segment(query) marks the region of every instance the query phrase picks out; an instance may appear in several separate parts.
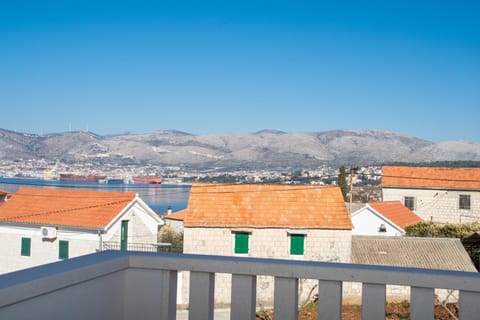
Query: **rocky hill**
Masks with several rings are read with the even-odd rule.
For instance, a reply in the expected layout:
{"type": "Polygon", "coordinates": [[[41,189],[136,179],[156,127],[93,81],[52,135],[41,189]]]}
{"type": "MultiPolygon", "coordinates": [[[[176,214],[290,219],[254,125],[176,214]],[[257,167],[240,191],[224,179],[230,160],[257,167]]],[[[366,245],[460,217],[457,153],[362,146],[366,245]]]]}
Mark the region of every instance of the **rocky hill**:
{"type": "Polygon", "coordinates": [[[244,133],[197,135],[172,130],[155,132],[144,134],[129,134],[102,136],[87,132],[73,132],[44,135],[36,135],[14,132],[0,129],[0,159],[12,160],[19,159],[45,159],[79,163],[97,161],[102,163],[149,164],[165,166],[183,166],[187,168],[222,168],[226,169],[279,168],[301,168],[315,167],[323,164],[338,165],[357,165],[380,164],[387,162],[416,162],[454,160],[480,160],[480,144],[461,141],[449,141],[436,143],[387,131],[369,130],[344,130],[320,132],[289,133],[273,130],[264,130],[254,133],[244,133]]]}

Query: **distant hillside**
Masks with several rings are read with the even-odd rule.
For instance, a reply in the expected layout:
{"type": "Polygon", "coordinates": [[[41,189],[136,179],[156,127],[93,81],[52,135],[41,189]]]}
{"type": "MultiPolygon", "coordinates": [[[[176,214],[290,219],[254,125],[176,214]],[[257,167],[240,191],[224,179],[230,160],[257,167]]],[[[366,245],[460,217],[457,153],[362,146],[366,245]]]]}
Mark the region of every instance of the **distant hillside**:
{"type": "Polygon", "coordinates": [[[252,133],[197,135],[172,130],[155,132],[144,134],[126,134],[102,136],[87,132],[73,132],[44,135],[36,135],[20,133],[0,129],[0,159],[37,159],[42,158],[67,162],[87,162],[137,164],[148,164],[167,166],[182,166],[186,168],[222,168],[226,169],[279,168],[307,168],[327,164],[336,166],[340,164],[351,165],[363,165],[402,162],[449,161],[467,160],[480,161],[480,144],[461,141],[448,141],[436,143],[387,131],[367,130],[342,130],[321,132],[287,133],[270,129],[252,133]]]}

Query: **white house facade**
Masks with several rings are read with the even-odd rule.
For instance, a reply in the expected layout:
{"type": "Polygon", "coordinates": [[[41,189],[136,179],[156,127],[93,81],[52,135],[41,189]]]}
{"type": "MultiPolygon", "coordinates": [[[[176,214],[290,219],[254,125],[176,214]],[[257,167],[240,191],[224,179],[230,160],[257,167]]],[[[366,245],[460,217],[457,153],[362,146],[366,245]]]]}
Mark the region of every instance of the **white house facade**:
{"type": "Polygon", "coordinates": [[[87,191],[81,190],[55,190],[35,188],[20,188],[18,192],[6,203],[0,207],[0,254],[2,258],[0,262],[0,273],[5,273],[96,252],[104,249],[107,244],[114,245],[114,249],[129,249],[132,244],[140,243],[144,245],[150,245],[154,247],[157,242],[158,229],[163,223],[156,213],[151,210],[145,202],[132,193],[87,191]]]}
{"type": "Polygon", "coordinates": [[[405,234],[405,227],[416,222],[422,221],[422,219],[398,201],[391,201],[387,202],[372,202],[353,212],[351,217],[353,226],[352,235],[388,236],[401,236],[405,234]]]}

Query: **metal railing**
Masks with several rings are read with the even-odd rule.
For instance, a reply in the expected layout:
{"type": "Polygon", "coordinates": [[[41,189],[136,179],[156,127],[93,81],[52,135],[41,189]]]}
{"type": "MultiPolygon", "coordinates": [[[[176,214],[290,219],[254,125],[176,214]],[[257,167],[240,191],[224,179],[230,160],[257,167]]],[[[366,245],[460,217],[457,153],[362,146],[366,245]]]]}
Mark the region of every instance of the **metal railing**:
{"type": "Polygon", "coordinates": [[[161,253],[148,253],[121,251],[106,251],[0,276],[0,319],[159,319],[166,320],[176,319],[177,271],[190,270],[189,295],[189,320],[213,320],[215,273],[232,274],[231,293],[231,319],[255,319],[256,301],[256,280],[258,275],[269,275],[274,277],[274,306],[275,320],[296,320],[298,313],[298,291],[299,279],[315,279],[319,281],[318,319],[341,319],[343,282],[362,282],[362,319],[385,319],[386,284],[411,286],[411,319],[434,319],[434,288],[459,290],[459,320],[477,319],[480,312],[480,274],[463,272],[334,263],[181,254],[161,253]]]}
{"type": "MultiPolygon", "coordinates": [[[[127,245],[126,251],[152,252],[171,252],[172,246],[170,243],[130,243],[130,241],[127,245]]],[[[122,250],[121,246],[119,242],[105,241],[102,243],[103,251],[110,250],[122,250]]]]}

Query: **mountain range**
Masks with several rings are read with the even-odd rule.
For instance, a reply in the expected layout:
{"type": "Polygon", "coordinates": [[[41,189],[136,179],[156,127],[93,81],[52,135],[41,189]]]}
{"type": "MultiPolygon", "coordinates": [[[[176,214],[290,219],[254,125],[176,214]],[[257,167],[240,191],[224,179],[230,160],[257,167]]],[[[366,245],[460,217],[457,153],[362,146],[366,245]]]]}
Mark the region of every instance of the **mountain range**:
{"type": "Polygon", "coordinates": [[[159,131],[143,134],[98,135],[93,133],[80,131],[41,135],[22,133],[0,129],[0,160],[37,159],[57,160],[69,163],[96,162],[100,163],[175,166],[191,169],[261,169],[284,168],[311,168],[323,165],[376,165],[395,162],[419,162],[467,160],[480,161],[480,144],[463,141],[446,141],[437,143],[388,131],[374,130],[340,130],[320,132],[288,133],[276,130],[264,130],[253,133],[236,133],[196,135],[174,130],[159,131]]]}

